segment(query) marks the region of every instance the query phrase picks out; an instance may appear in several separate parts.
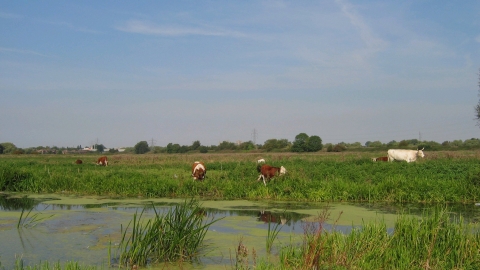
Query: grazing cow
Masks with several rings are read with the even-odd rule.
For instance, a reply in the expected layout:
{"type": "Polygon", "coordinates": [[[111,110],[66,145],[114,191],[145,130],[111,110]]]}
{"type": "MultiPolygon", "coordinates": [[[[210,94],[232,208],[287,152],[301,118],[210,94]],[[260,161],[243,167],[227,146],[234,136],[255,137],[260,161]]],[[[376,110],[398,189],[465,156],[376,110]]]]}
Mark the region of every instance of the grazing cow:
{"type": "Polygon", "coordinates": [[[82,164],[83,163],[82,160],[78,159],[75,161],[75,164],[82,164]]]}
{"type": "Polygon", "coordinates": [[[96,163],[96,165],[107,166],[108,166],[108,161],[107,156],[103,156],[99,158],[98,159],[96,163]]]}
{"type": "Polygon", "coordinates": [[[265,159],[262,158],[262,159],[257,160],[257,164],[261,163],[265,163],[266,162],[265,159]]]}
{"type": "Polygon", "coordinates": [[[192,172],[193,180],[202,180],[205,178],[207,170],[203,162],[195,161],[193,165],[192,166],[192,172]]]}
{"type": "Polygon", "coordinates": [[[372,158],[372,161],[376,162],[377,161],[389,161],[388,156],[384,156],[386,157],[382,157],[372,158]]]}
{"type": "Polygon", "coordinates": [[[273,167],[266,164],[257,166],[257,170],[261,173],[260,174],[257,180],[258,182],[262,177],[265,187],[266,185],[266,179],[269,179],[277,175],[283,175],[287,172],[285,168],[283,166],[279,167],[273,167]]]}
{"type": "Polygon", "coordinates": [[[395,149],[389,149],[388,152],[388,161],[392,161],[396,160],[401,161],[412,162],[416,161],[417,157],[421,157],[422,159],[424,156],[423,149],[419,150],[415,150],[395,149]]]}

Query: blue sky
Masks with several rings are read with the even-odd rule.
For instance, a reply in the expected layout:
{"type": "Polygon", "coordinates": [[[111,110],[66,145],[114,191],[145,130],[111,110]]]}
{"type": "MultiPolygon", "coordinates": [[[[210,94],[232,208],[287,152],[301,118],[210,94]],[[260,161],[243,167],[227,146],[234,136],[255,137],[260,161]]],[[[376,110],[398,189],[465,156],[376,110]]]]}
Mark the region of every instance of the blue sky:
{"type": "Polygon", "coordinates": [[[12,142],[18,147],[89,145],[98,141],[108,147],[134,146],[138,141],[155,139],[155,145],[166,146],[169,142],[187,145],[198,139],[202,145],[216,145],[222,141],[249,141],[255,129],[257,144],[270,139],[287,139],[291,142],[300,132],[320,136],[324,143],[382,141],[417,139],[438,141],[479,138],[480,130],[474,119],[474,107],[478,102],[478,86],[480,62],[480,1],[422,1],[357,1],[345,0],[311,1],[2,1],[0,8],[0,142],[12,142]]]}

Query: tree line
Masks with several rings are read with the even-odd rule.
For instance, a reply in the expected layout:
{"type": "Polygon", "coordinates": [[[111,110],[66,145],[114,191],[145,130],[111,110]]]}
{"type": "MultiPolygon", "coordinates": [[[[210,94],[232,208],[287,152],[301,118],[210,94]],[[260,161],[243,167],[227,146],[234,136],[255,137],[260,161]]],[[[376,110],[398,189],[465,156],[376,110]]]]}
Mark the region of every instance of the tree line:
{"type": "MultiPolygon", "coordinates": [[[[371,151],[398,148],[410,149],[423,148],[428,151],[449,150],[459,150],[480,149],[480,139],[476,138],[461,140],[445,141],[441,143],[433,141],[421,141],[417,139],[410,139],[398,141],[393,140],[387,143],[383,143],[379,141],[368,141],[363,144],[359,142],[350,143],[342,142],[334,144],[330,143],[323,144],[321,138],[316,135],[310,136],[305,133],[299,133],[292,142],[287,139],[268,139],[262,144],[256,144],[251,141],[236,143],[224,141],[216,145],[205,146],[198,140],[194,141],[191,145],[181,145],[177,143],[170,143],[165,146],[150,146],[147,141],[140,141],[133,147],[126,147],[124,153],[134,153],[138,154],[153,153],[170,153],[168,154],[195,152],[203,153],[220,152],[246,152],[250,151],[269,152],[315,152],[324,150],[328,152],[359,151],[371,151]]],[[[82,146],[72,147],[45,147],[41,146],[26,148],[18,148],[11,142],[0,143],[0,154],[37,154],[39,150],[48,149],[50,154],[61,154],[64,149],[73,152],[80,150],[82,146]]],[[[96,153],[104,153],[104,149],[107,149],[102,143],[95,146],[96,153]]],[[[116,153],[119,151],[111,148],[109,153],[116,153]]]]}

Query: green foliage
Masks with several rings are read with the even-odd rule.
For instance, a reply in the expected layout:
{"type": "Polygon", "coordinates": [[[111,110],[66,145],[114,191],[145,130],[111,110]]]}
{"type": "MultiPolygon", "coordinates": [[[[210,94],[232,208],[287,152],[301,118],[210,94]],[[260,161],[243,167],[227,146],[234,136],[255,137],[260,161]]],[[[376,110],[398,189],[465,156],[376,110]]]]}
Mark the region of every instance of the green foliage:
{"type": "Polygon", "coordinates": [[[256,181],[258,175],[256,160],[251,154],[205,154],[173,155],[169,154],[147,155],[109,155],[109,167],[101,167],[93,165],[93,160],[80,166],[73,163],[78,157],[63,155],[50,156],[36,155],[21,157],[6,155],[0,156],[0,190],[36,193],[63,193],[128,197],[201,197],[219,199],[245,199],[256,200],[260,199],[337,202],[342,201],[395,202],[445,202],[472,203],[477,202],[480,192],[480,170],[477,159],[466,154],[462,157],[456,157],[449,154],[444,157],[430,157],[431,153],[426,153],[427,157],[414,163],[398,162],[372,162],[370,158],[384,155],[384,153],[351,153],[347,151],[340,154],[329,153],[304,155],[288,153],[270,155],[265,157],[271,166],[284,166],[288,171],[286,175],[273,178],[266,186],[256,181]],[[204,160],[208,170],[208,178],[202,182],[191,181],[191,163],[196,160],[204,160]]]}
{"type": "Polygon", "coordinates": [[[322,141],[320,137],[315,135],[310,137],[305,133],[299,133],[295,138],[295,140],[292,145],[291,150],[293,152],[316,152],[322,149],[323,148],[322,141]]]}
{"type": "Polygon", "coordinates": [[[225,141],[222,142],[218,145],[217,150],[235,150],[237,148],[235,144],[236,143],[225,141]]]}
{"type": "Polygon", "coordinates": [[[308,138],[306,146],[306,151],[309,152],[315,152],[320,151],[323,147],[322,143],[322,139],[318,136],[314,135],[308,138]]]}
{"type": "Polygon", "coordinates": [[[172,208],[164,215],[159,214],[155,209],[155,217],[146,221],[141,218],[146,208],[139,214],[135,213],[133,219],[122,232],[122,239],[119,245],[120,257],[120,261],[131,266],[135,265],[144,266],[149,262],[152,264],[160,262],[167,262],[192,260],[198,256],[199,252],[203,245],[203,240],[208,230],[209,226],[218,220],[214,220],[204,221],[203,211],[198,201],[192,199],[172,208]],[[130,231],[130,224],[132,227],[130,231]]]}
{"type": "Polygon", "coordinates": [[[336,144],[336,145],[332,147],[331,151],[336,152],[342,152],[346,150],[347,149],[345,145],[343,144],[336,144]]]}
{"type": "Polygon", "coordinates": [[[324,230],[323,225],[328,217],[328,213],[319,215],[318,222],[305,228],[303,245],[299,247],[291,245],[284,246],[281,251],[279,265],[269,264],[276,269],[427,269],[478,269],[480,265],[478,257],[478,250],[480,246],[480,237],[477,226],[465,224],[462,219],[452,219],[448,214],[448,209],[436,209],[431,213],[425,213],[420,219],[401,215],[395,223],[394,233],[388,233],[384,221],[367,223],[347,234],[343,234],[334,230],[330,231],[324,230]]]}
{"type": "Polygon", "coordinates": [[[197,140],[193,142],[191,146],[191,150],[196,150],[201,146],[200,141],[197,140]]]}
{"type": "Polygon", "coordinates": [[[134,150],[136,154],[144,154],[148,152],[149,151],[149,147],[147,142],[145,141],[141,141],[137,143],[134,148],[136,150],[134,150]]]}
{"type": "Polygon", "coordinates": [[[0,144],[3,148],[3,153],[9,154],[7,153],[12,153],[17,150],[17,148],[13,143],[9,142],[5,142],[0,144]]]}
{"type": "Polygon", "coordinates": [[[268,152],[271,151],[276,150],[280,150],[284,149],[288,147],[290,143],[285,139],[276,140],[278,139],[270,139],[266,141],[265,142],[262,148],[262,149],[268,152]]]}
{"type": "Polygon", "coordinates": [[[3,154],[4,152],[4,147],[1,143],[0,145],[0,154],[3,154]]]}
{"type": "Polygon", "coordinates": [[[95,150],[96,148],[98,153],[103,153],[105,148],[106,147],[102,144],[96,144],[95,146],[95,150]]]}

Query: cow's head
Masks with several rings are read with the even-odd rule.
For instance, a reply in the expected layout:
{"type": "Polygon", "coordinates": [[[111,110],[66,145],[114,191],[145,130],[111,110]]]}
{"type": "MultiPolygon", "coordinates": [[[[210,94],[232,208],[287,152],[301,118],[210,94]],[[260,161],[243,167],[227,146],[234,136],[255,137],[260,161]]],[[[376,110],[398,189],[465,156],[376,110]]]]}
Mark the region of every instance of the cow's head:
{"type": "Polygon", "coordinates": [[[417,150],[417,156],[423,158],[424,158],[424,153],[423,152],[424,148],[420,149],[422,150],[417,150]]]}
{"type": "Polygon", "coordinates": [[[197,168],[192,174],[192,175],[195,181],[196,180],[203,180],[205,177],[205,173],[204,169],[200,168],[197,168]]]}
{"type": "Polygon", "coordinates": [[[279,174],[282,175],[283,175],[288,171],[284,168],[286,167],[281,166],[279,174]]]}

